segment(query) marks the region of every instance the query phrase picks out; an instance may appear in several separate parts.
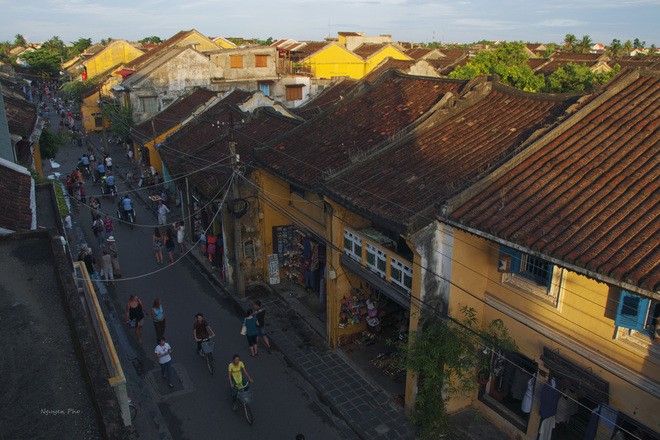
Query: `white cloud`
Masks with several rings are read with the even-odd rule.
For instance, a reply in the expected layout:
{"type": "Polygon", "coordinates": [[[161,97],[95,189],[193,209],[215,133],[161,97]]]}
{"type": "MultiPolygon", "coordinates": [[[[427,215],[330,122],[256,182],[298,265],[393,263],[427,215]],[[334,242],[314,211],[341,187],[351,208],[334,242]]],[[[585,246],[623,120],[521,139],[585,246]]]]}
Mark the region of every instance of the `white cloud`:
{"type": "Polygon", "coordinates": [[[552,27],[570,27],[583,26],[587,22],[570,19],[555,18],[557,19],[552,19],[544,20],[536,24],[539,26],[552,27]]]}

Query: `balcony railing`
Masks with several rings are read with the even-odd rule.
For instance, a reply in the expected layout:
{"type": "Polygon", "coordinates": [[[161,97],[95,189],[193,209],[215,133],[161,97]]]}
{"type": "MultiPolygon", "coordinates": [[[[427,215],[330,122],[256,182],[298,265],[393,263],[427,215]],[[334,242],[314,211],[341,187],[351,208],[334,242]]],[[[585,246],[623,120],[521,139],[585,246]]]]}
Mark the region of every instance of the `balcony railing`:
{"type": "Polygon", "coordinates": [[[412,292],[412,270],[413,264],[406,260],[385,245],[394,243],[385,237],[383,241],[374,236],[374,230],[369,230],[366,234],[346,228],[344,231],[344,253],[360,263],[383,279],[402,288],[409,294],[412,292]]]}

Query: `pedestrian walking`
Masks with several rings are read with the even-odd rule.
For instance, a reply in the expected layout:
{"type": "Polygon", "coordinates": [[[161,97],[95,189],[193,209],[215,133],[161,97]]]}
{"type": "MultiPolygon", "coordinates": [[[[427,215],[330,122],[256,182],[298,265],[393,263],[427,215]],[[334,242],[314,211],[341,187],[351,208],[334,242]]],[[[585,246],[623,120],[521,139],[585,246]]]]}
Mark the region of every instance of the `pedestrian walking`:
{"type": "Polygon", "coordinates": [[[102,275],[105,279],[106,283],[114,284],[114,277],[112,263],[112,258],[107,251],[108,250],[103,250],[103,254],[101,258],[102,268],[102,275]]]}
{"type": "Polygon", "coordinates": [[[164,337],[160,337],[157,345],[154,351],[156,357],[161,368],[161,374],[168,384],[170,388],[174,387],[172,383],[171,363],[172,357],[171,359],[172,350],[170,345],[166,342],[164,337]]]}
{"type": "Polygon", "coordinates": [[[92,229],[93,233],[97,240],[99,247],[103,247],[105,245],[104,226],[103,222],[100,217],[100,215],[96,215],[92,225],[92,229]]]}
{"type": "Polygon", "coordinates": [[[155,226],[154,231],[152,238],[152,247],[154,251],[157,263],[158,264],[163,264],[163,255],[162,251],[163,243],[163,238],[159,228],[155,226]]]}
{"type": "Polygon", "coordinates": [[[255,311],[255,315],[257,319],[257,325],[258,331],[257,344],[261,340],[264,344],[269,354],[271,351],[271,347],[269,339],[265,329],[265,319],[266,311],[262,304],[260,300],[256,300],[253,304],[255,311]]]}
{"type": "Polygon", "coordinates": [[[245,325],[246,331],[246,335],[248,343],[250,350],[250,354],[253,358],[258,355],[257,339],[259,332],[257,325],[257,319],[252,309],[248,309],[247,314],[243,321],[243,325],[245,325]]]}
{"type": "Polygon", "coordinates": [[[127,326],[135,331],[136,339],[139,345],[142,345],[142,329],[144,321],[144,307],[141,300],[134,294],[131,294],[128,302],[126,306],[126,320],[127,326]]]}
{"type": "Polygon", "coordinates": [[[114,236],[110,235],[106,240],[107,248],[108,253],[111,255],[114,275],[114,278],[122,278],[120,266],[118,258],[118,252],[114,236]]]}
{"type": "Polygon", "coordinates": [[[167,221],[166,219],[167,215],[170,211],[168,207],[166,205],[162,200],[159,200],[158,205],[158,224],[161,225],[167,225],[167,221]]]}
{"type": "Polygon", "coordinates": [[[113,224],[112,219],[108,216],[110,215],[105,215],[103,222],[105,233],[106,236],[109,237],[113,235],[113,224]]]}
{"type": "Polygon", "coordinates": [[[159,298],[156,298],[152,304],[151,313],[151,317],[153,321],[156,334],[157,341],[164,336],[165,329],[166,323],[164,310],[161,302],[159,298]]]}
{"type": "Polygon", "coordinates": [[[179,221],[174,224],[174,229],[176,233],[177,241],[177,242],[179,246],[179,251],[180,251],[182,255],[185,251],[184,240],[185,234],[184,221],[179,221]]]}
{"type": "Polygon", "coordinates": [[[165,249],[168,255],[169,260],[170,264],[174,264],[174,256],[175,244],[173,234],[171,229],[167,227],[165,237],[165,249]]]}
{"type": "Polygon", "coordinates": [[[82,257],[89,276],[92,277],[95,272],[96,261],[94,258],[91,248],[87,247],[83,252],[82,257]]]}
{"type": "Polygon", "coordinates": [[[73,197],[74,195],[74,179],[73,177],[70,173],[66,178],[66,182],[65,184],[69,197],[73,197]]]}
{"type": "Polygon", "coordinates": [[[80,201],[84,204],[86,204],[86,190],[84,185],[81,181],[79,184],[79,189],[80,201]]]}
{"type": "Polygon", "coordinates": [[[112,170],[113,165],[111,156],[110,156],[107,154],[106,153],[104,160],[106,169],[109,171],[113,171],[112,170]]]}

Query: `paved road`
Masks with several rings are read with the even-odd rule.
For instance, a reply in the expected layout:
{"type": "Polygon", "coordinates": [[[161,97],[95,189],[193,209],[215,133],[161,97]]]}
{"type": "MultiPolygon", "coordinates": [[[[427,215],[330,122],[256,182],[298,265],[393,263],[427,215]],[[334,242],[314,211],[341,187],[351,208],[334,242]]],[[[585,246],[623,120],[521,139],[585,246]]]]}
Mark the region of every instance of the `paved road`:
{"type": "MultiPolygon", "coordinates": [[[[310,385],[287,366],[283,356],[275,350],[271,355],[264,352],[251,359],[245,337],[239,334],[241,319],[234,303],[208,282],[188,259],[177,252],[175,265],[157,266],[151,247],[151,235],[156,222],[152,212],[136,202],[138,224],[133,228],[115,221],[115,232],[123,276],[113,287],[100,289],[110,327],[120,351],[123,365],[129,379],[129,392],[139,405],[137,438],[207,439],[214,438],[240,439],[253,438],[293,439],[299,432],[317,440],[343,438],[347,435],[346,427],[321,403],[310,385]],[[131,293],[137,294],[148,308],[155,297],[161,297],[167,318],[166,337],[173,349],[173,365],[176,376],[173,390],[169,389],[161,377],[152,353],[155,346],[155,333],[151,320],[145,320],[143,346],[138,346],[130,331],[123,325],[124,307],[131,293]],[[254,381],[254,426],[249,426],[239,413],[231,411],[226,368],[234,353],[241,355],[254,381]],[[212,377],[207,370],[203,360],[195,352],[196,345],[191,334],[195,312],[203,312],[218,335],[215,346],[216,374],[212,377]]],[[[55,159],[61,164],[62,180],[73,167],[85,149],[66,146],[55,159]]],[[[89,210],[82,208],[76,219],[77,236],[92,243],[89,210]]],[[[110,149],[120,174],[123,154],[120,147],[115,146],[110,149]]],[[[103,200],[101,210],[115,217],[115,206],[108,200],[103,200]]],[[[89,198],[101,190],[89,183],[87,193],[89,198]]],[[[126,188],[120,180],[117,190],[125,192],[126,188]]],[[[89,136],[92,141],[99,145],[99,136],[89,136]]]]}

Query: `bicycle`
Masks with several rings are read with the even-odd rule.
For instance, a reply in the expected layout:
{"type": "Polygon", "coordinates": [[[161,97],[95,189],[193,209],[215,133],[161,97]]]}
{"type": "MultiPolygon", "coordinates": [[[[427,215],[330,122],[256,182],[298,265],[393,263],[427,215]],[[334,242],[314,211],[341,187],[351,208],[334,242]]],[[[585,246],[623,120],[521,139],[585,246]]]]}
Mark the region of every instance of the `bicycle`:
{"type": "Polygon", "coordinates": [[[135,419],[137,415],[137,408],[132,402],[132,400],[130,396],[128,396],[128,402],[130,418],[132,422],[136,420],[135,419]]]}
{"type": "Polygon", "coordinates": [[[243,407],[244,416],[249,425],[252,425],[254,421],[252,412],[250,406],[252,402],[252,392],[249,383],[244,384],[246,385],[241,386],[235,385],[238,389],[237,394],[237,398],[233,405],[232,409],[236,410],[239,404],[243,407]]]}
{"type": "Polygon", "coordinates": [[[211,375],[215,374],[214,373],[213,356],[214,343],[212,340],[212,336],[209,337],[201,341],[202,351],[204,357],[206,361],[207,367],[211,375]]]}

